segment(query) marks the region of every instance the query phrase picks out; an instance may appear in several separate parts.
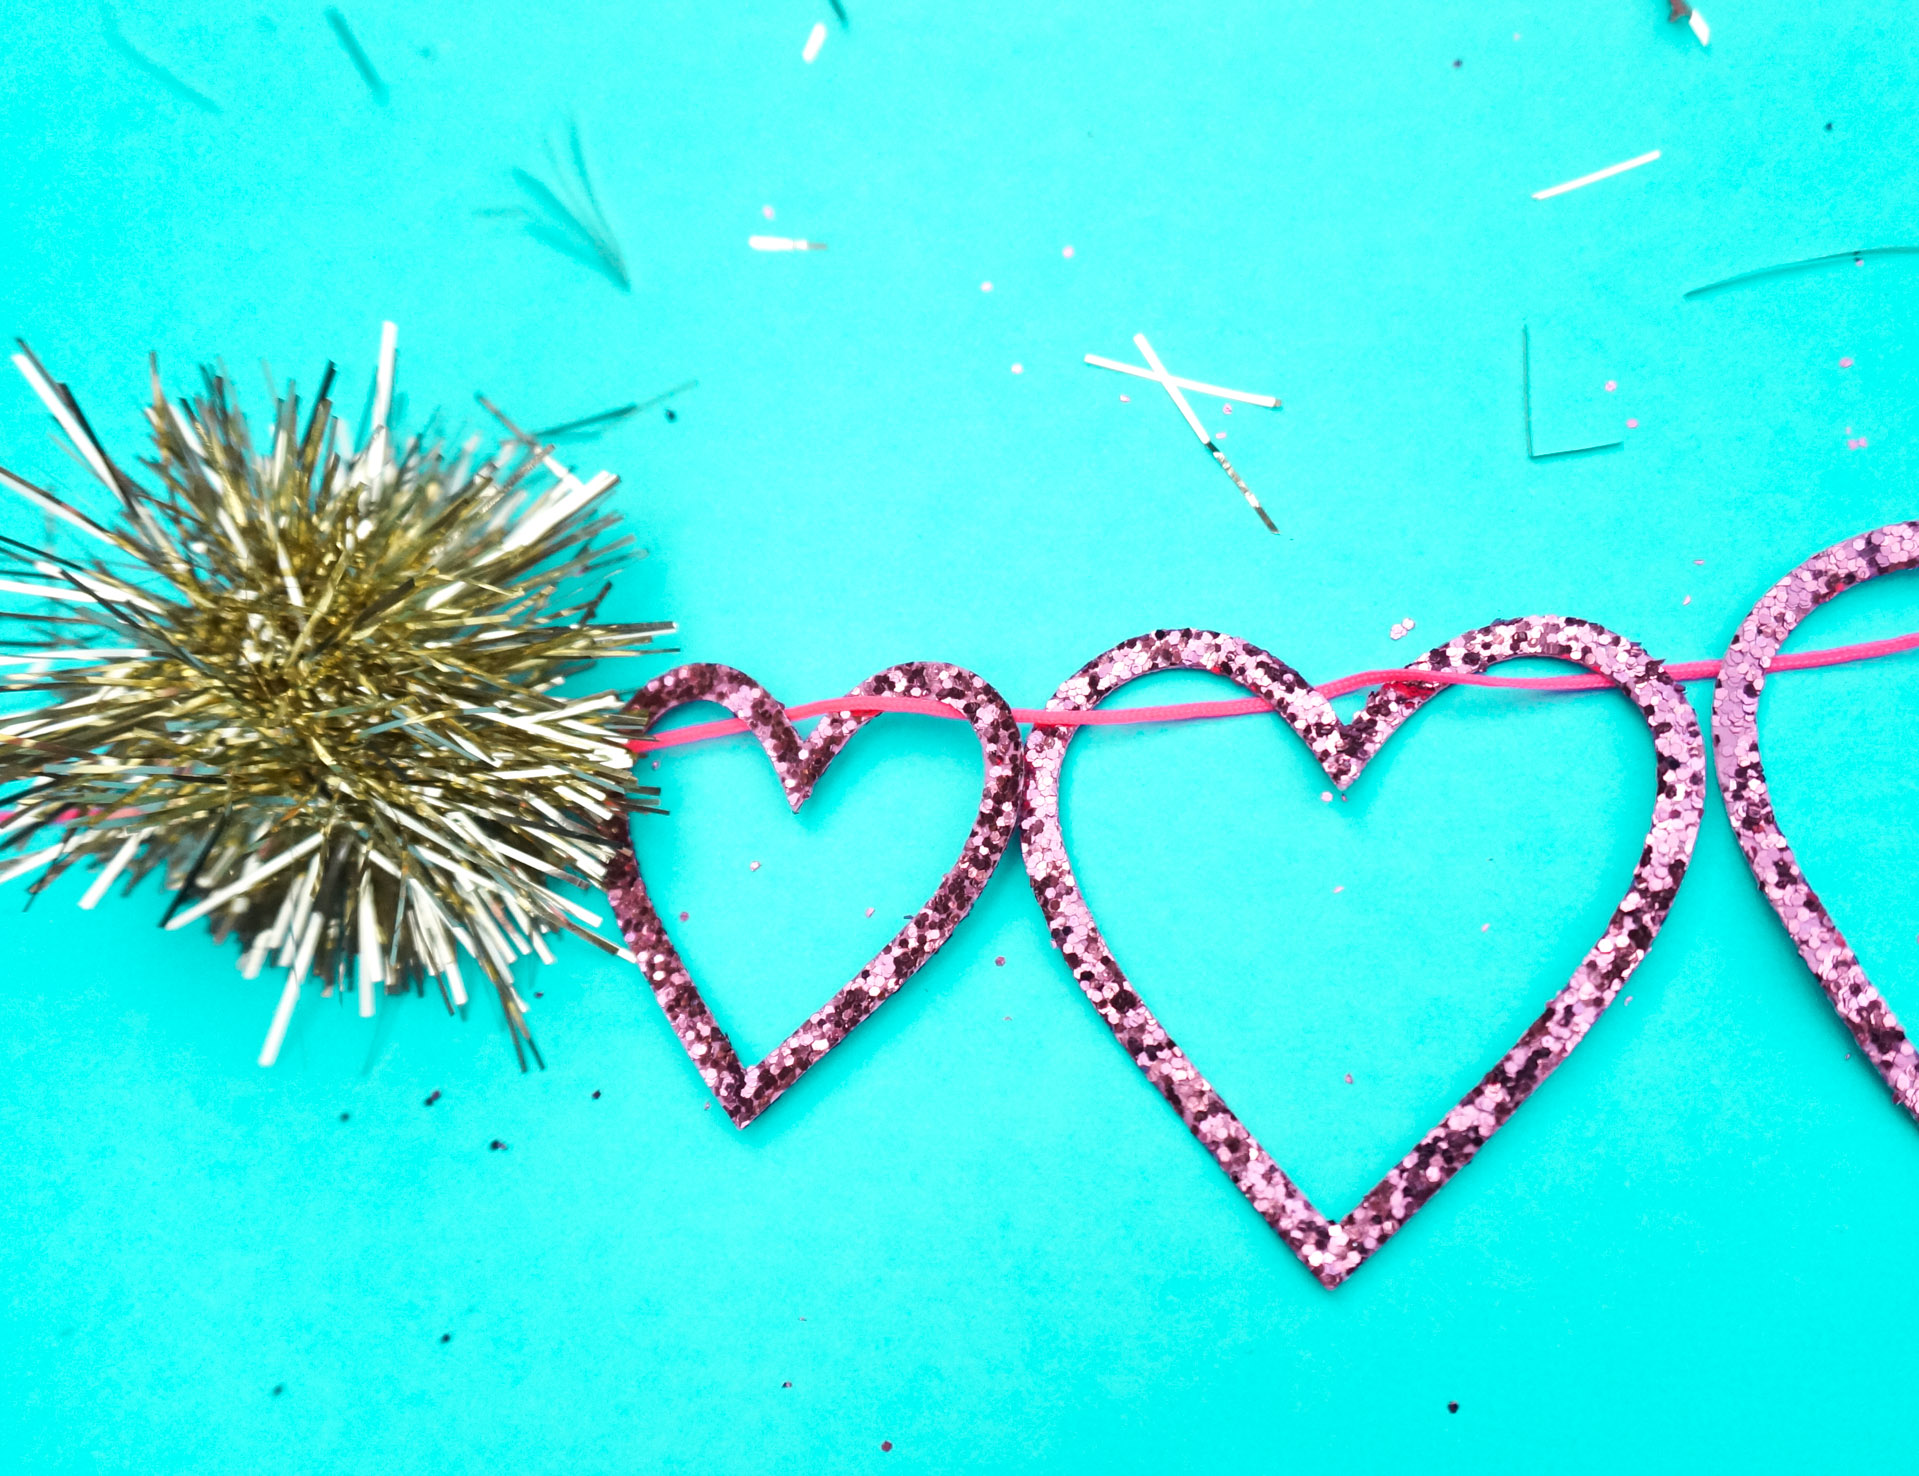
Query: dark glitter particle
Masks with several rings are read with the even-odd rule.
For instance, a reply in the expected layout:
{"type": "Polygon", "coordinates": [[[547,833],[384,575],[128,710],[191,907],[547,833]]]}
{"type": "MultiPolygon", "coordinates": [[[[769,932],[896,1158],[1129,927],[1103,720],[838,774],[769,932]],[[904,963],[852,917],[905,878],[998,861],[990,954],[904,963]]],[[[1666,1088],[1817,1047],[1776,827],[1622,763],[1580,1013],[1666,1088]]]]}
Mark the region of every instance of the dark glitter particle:
{"type": "Polygon", "coordinates": [[[1449,1413],[1457,1414],[1460,1405],[1455,1401],[1448,1403],[1447,1408],[1449,1413]]]}
{"type": "Polygon", "coordinates": [[[504,1151],[508,1146],[501,1140],[495,1139],[490,1141],[489,1148],[492,1151],[504,1151]]]}
{"type": "Polygon", "coordinates": [[[791,1381],[784,1381],[781,1388],[787,1388],[789,1389],[793,1387],[791,1381]]]}
{"type": "Polygon", "coordinates": [[[1829,121],[1824,126],[1824,130],[1829,132],[1833,130],[1833,123],[1829,121]]]}
{"type": "Polygon", "coordinates": [[[669,408],[664,411],[665,419],[669,422],[676,421],[677,417],[676,413],[673,409],[669,408]]]}
{"type": "Polygon", "coordinates": [[[1461,68],[1463,64],[1462,59],[1455,59],[1452,65],[1456,69],[1461,68]]]}
{"type": "Polygon", "coordinates": [[[440,1343],[444,1344],[450,1343],[451,1339],[451,1334],[450,1332],[441,1334],[440,1343]]]}
{"type": "Polygon", "coordinates": [[[882,1441],[880,1447],[883,1452],[890,1452],[893,1447],[890,1441],[882,1441]]]}
{"type": "Polygon", "coordinates": [[[423,1105],[430,1107],[438,1101],[442,1095],[441,1090],[435,1089],[424,1101],[423,1105]]]}
{"type": "Polygon", "coordinates": [[[342,1123],[348,1121],[350,1116],[349,1112],[343,1111],[339,1114],[339,1119],[342,1123]]]}
{"type": "Polygon", "coordinates": [[[592,1098],[596,1100],[600,1099],[602,1094],[601,1091],[596,1089],[592,1094],[592,1098]]]}
{"type": "Polygon", "coordinates": [[[282,1394],[285,1388],[284,1384],[276,1384],[271,1391],[271,1394],[276,1397],[282,1394]]]}
{"type": "Polygon", "coordinates": [[[1005,961],[1004,956],[996,956],[994,961],[996,966],[1004,967],[1005,961]]]}

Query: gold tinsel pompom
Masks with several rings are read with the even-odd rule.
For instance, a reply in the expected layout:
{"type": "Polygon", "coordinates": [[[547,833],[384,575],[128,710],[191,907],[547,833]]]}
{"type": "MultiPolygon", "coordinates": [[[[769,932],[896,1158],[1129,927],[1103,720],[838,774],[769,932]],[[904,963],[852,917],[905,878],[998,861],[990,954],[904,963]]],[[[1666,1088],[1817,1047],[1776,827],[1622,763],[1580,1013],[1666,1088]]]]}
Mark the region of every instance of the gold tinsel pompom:
{"type": "Polygon", "coordinates": [[[524,954],[551,957],[543,935],[564,929],[618,954],[588,906],[609,855],[603,829],[658,793],[635,784],[615,694],[556,696],[555,689],[599,658],[641,656],[671,624],[597,624],[594,615],[609,586],[585,583],[620,564],[632,540],[610,536],[609,472],[581,482],[544,447],[518,432],[483,460],[478,435],[460,447],[396,437],[389,428],[395,330],[385,325],[369,436],[358,450],[330,402],[331,365],[306,416],[290,385],[257,447],[224,379],[209,369],[199,398],[170,404],[153,372],[151,490],[112,463],[69,394],[24,347],[14,361],[118,507],[105,522],[1,469],[0,482],[64,526],[51,549],[0,539],[0,604],[35,602],[38,608],[0,610],[8,708],[0,720],[0,882],[35,873],[35,893],[77,863],[99,869],[79,905],[90,909],[116,880],[158,871],[173,895],[162,924],[173,930],[204,919],[218,940],[237,937],[246,979],[271,966],[286,971],[260,1060],[273,1062],[302,989],[357,990],[360,1014],[372,1015],[377,996],[436,984],[451,1009],[467,1001],[462,951],[498,992],[523,1068],[531,1042],[513,969],[524,954]]]}

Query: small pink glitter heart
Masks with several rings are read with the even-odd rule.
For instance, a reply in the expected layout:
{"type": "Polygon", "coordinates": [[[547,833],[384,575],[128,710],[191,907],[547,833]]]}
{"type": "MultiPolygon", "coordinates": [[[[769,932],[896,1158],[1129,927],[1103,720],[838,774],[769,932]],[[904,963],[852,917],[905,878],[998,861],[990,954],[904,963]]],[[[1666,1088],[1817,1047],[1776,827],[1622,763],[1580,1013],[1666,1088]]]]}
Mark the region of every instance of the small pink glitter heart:
{"type": "Polygon", "coordinates": [[[1047,705],[1052,710],[1088,710],[1138,677],[1174,669],[1212,671],[1267,701],[1304,741],[1335,785],[1345,790],[1408,716],[1442,689],[1416,680],[1420,670],[1478,670],[1520,656],[1571,660],[1609,678],[1637,704],[1653,733],[1658,781],[1650,831],[1630,885],[1599,940],[1545,1010],[1474,1088],[1339,1223],[1330,1222],[1297,1188],[1164,1030],[1110,952],[1082,896],[1066,853],[1060,809],[1060,777],[1074,728],[1035,726],[1027,745],[1028,771],[1023,841],[1027,871],[1056,947],[1122,1047],[1271,1227],[1326,1287],[1340,1285],[1460,1169],[1578,1044],[1650,948],[1683,878],[1700,822],[1705,763],[1699,728],[1688,702],[1660,664],[1631,642],[1595,624],[1556,617],[1530,617],[1469,632],[1408,665],[1406,678],[1375,689],[1352,720],[1342,723],[1326,698],[1275,656],[1234,637],[1196,630],[1159,631],[1125,643],[1096,658],[1061,686],[1047,705]]]}
{"type": "MultiPolygon", "coordinates": [[[[894,695],[933,699],[955,710],[974,727],[984,750],[985,772],[980,809],[959,857],[928,901],[858,974],[783,1043],[754,1065],[744,1066],[689,974],[646,893],[625,815],[609,823],[606,836],[617,851],[603,881],[629,947],[690,1058],[729,1117],[742,1129],[894,993],[942,947],[984,888],[1014,835],[1023,770],[1018,727],[1006,702],[982,678],[961,668],[937,663],[910,663],[891,668],[861,683],[854,695],[894,695]]],[[[715,702],[746,723],[769,757],[795,814],[846,742],[877,713],[829,713],[803,740],[776,699],[755,681],[730,667],[704,664],[680,667],[653,680],[626,705],[649,728],[665,714],[692,702],[715,702]]]]}
{"type": "Polygon", "coordinates": [[[1882,574],[1919,567],[1919,522],[1903,522],[1876,529],[1823,550],[1780,580],[1748,614],[1726,655],[1714,690],[1713,741],[1719,783],[1733,829],[1758,884],[1826,996],[1903,1108],[1919,1118],[1919,1054],[1804,876],[1772,809],[1757,733],[1758,705],[1768,669],[1788,636],[1809,613],[1841,593],[1882,574]]]}

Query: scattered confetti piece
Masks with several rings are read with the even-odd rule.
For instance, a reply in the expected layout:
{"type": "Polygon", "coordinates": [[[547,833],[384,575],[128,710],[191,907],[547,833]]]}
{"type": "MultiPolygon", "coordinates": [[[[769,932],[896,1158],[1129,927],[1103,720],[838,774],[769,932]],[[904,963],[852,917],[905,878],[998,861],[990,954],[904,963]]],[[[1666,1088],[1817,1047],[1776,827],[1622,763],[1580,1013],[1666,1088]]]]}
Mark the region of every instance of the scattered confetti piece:
{"type": "Polygon", "coordinates": [[[1130,403],[1130,396],[1122,393],[1119,397],[1120,402],[1125,403],[1130,403]]]}
{"type": "Polygon", "coordinates": [[[1337,885],[1332,888],[1334,894],[1342,894],[1345,889],[1343,885],[1337,885]]]}
{"type": "Polygon", "coordinates": [[[1405,634],[1405,630],[1401,624],[1396,623],[1390,627],[1389,635],[1392,640],[1397,641],[1403,638],[1405,634]]]}
{"type": "Polygon", "coordinates": [[[285,1388],[284,1384],[276,1384],[271,1391],[272,1395],[277,1397],[283,1393],[285,1388]]]}
{"type": "Polygon", "coordinates": [[[1023,364],[1015,362],[1011,367],[1011,373],[1018,375],[1023,374],[1023,364]]]}
{"type": "Polygon", "coordinates": [[[823,22],[818,22],[813,27],[808,37],[802,54],[804,62],[809,65],[813,63],[820,51],[827,36],[827,28],[823,22]]]}
{"type": "Polygon", "coordinates": [[[981,293],[991,293],[993,290],[993,283],[989,280],[981,281],[980,288],[981,293]]]}
{"type": "Polygon", "coordinates": [[[875,908],[870,906],[866,910],[866,916],[870,918],[875,915],[875,908]]]}
{"type": "Polygon", "coordinates": [[[762,207],[762,212],[763,218],[771,222],[775,217],[775,210],[773,206],[769,204],[762,207]]]}
{"type": "Polygon", "coordinates": [[[1691,598],[1688,594],[1682,601],[1682,605],[1690,606],[1691,598]]]}
{"type": "Polygon", "coordinates": [[[749,870],[756,872],[760,869],[761,865],[760,861],[754,860],[749,863],[749,870]]]}
{"type": "Polygon", "coordinates": [[[1693,10],[1688,21],[1689,27],[1698,40],[1702,47],[1708,46],[1710,42],[1710,28],[1706,20],[1700,12],[1693,10]]]}
{"type": "Polygon", "coordinates": [[[1322,791],[1320,798],[1324,802],[1331,802],[1335,795],[1330,791],[1322,791]]]}
{"type": "Polygon", "coordinates": [[[1069,259],[1073,258],[1075,254],[1075,250],[1073,246],[1069,244],[1064,246],[1061,253],[1063,258],[1069,259]]]}
{"type": "Polygon", "coordinates": [[[1003,956],[996,956],[994,962],[996,966],[1003,967],[1005,963],[1005,957],[1003,956]]]}
{"type": "Polygon", "coordinates": [[[893,1448],[891,1440],[881,1441],[880,1449],[884,1452],[890,1452],[893,1448]]]}
{"type": "Polygon", "coordinates": [[[1450,1401],[1447,1406],[1448,1412],[1455,1414],[1459,1411],[1459,1404],[1455,1401],[1450,1401]]]}
{"type": "Polygon", "coordinates": [[[1705,564],[1705,560],[1701,559],[1695,559],[1694,562],[1695,566],[1702,566],[1705,564]]]}
{"type": "Polygon", "coordinates": [[[1595,183],[1661,158],[1661,151],[1654,150],[1636,157],[1552,187],[1533,193],[1534,200],[1544,200],[1595,183]]]}
{"type": "Polygon", "coordinates": [[[339,1119],[341,1122],[345,1122],[349,1120],[350,1116],[349,1112],[343,1111],[339,1115],[339,1119]]]}
{"type": "Polygon", "coordinates": [[[1414,629],[1415,621],[1411,616],[1402,618],[1401,624],[1404,630],[1409,633],[1414,629]]]}
{"type": "Polygon", "coordinates": [[[436,1089],[424,1099],[423,1105],[429,1107],[435,1104],[441,1098],[442,1092],[438,1089],[436,1089]]]}
{"type": "Polygon", "coordinates": [[[811,241],[801,238],[789,238],[777,236],[753,235],[748,237],[750,249],[765,252],[809,251],[828,249],[826,243],[811,241]]]}
{"type": "Polygon", "coordinates": [[[784,1381],[781,1387],[789,1389],[793,1387],[791,1381],[784,1381]]]}
{"type": "Polygon", "coordinates": [[[597,1100],[601,1098],[602,1094],[601,1090],[597,1089],[591,1093],[592,1099],[597,1100]]]}
{"type": "Polygon", "coordinates": [[[1629,418],[1626,422],[1627,428],[1632,429],[1638,428],[1640,422],[1635,418],[1629,418]]]}
{"type": "Polygon", "coordinates": [[[496,1138],[489,1143],[489,1151],[505,1151],[508,1146],[505,1142],[496,1138]]]}
{"type": "Polygon", "coordinates": [[[1605,391],[1609,393],[1615,392],[1617,387],[1617,380],[1607,380],[1604,386],[1605,391]]]}
{"type": "Polygon", "coordinates": [[[1482,924],[1482,933],[1488,932],[1490,928],[1490,923],[1482,924]]]}
{"type": "Polygon", "coordinates": [[[1842,370],[1853,366],[1853,361],[1852,357],[1848,356],[1840,359],[1838,365],[1842,370]]]}
{"type": "Polygon", "coordinates": [[[1354,1084],[1354,1079],[1351,1073],[1345,1073],[1344,1080],[1346,1084],[1354,1084]]]}
{"type": "Polygon", "coordinates": [[[690,914],[686,911],[681,911],[679,914],[679,920],[686,923],[690,918],[690,914]]]}
{"type": "MultiPolygon", "coordinates": [[[[1202,445],[1240,491],[1268,531],[1277,535],[1279,530],[1256,496],[1209,436],[1182,393],[1182,382],[1169,373],[1144,335],[1135,333],[1133,341],[1146,360],[1147,370],[1090,355],[1084,356],[1087,363],[1157,380],[1166,391],[1181,415],[1202,445]]],[[[1192,384],[1196,391],[1278,407],[1280,402],[1274,397],[1256,396],[1207,385],[1192,384]]]]}

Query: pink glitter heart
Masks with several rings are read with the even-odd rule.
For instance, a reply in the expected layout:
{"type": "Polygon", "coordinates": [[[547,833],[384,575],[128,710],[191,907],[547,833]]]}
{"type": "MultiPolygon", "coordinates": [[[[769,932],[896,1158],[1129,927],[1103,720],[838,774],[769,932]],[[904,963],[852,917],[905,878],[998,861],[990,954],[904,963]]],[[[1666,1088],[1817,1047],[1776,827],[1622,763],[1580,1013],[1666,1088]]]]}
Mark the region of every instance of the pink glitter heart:
{"type": "Polygon", "coordinates": [[[1878,575],[1919,566],[1919,523],[1903,522],[1876,529],[1823,550],[1780,580],[1748,614],[1726,655],[1714,690],[1713,739],[1719,783],[1732,826],[1760,888],[1842,1020],[1902,1106],[1919,1118],[1919,1055],[1803,874],[1772,809],[1757,733],[1758,705],[1767,672],[1789,634],[1810,612],[1845,591],[1878,575]]]}
{"type": "MultiPolygon", "coordinates": [[[[1057,948],[1121,1045],[1261,1215],[1327,1288],[1342,1283],[1460,1169],[1578,1044],[1648,951],[1680,885],[1700,824],[1705,764],[1698,724],[1683,694],[1655,660],[1634,644],[1596,624],[1556,617],[1528,617],[1467,633],[1410,664],[1406,672],[1484,668],[1520,656],[1571,660],[1613,681],[1636,703],[1652,731],[1657,759],[1657,791],[1647,841],[1629,887],[1600,939],[1541,1015],[1472,1090],[1336,1225],[1293,1184],[1160,1025],[1108,949],[1075,880],[1064,846],[1060,814],[1060,773],[1075,728],[1036,726],[1030,738],[1023,844],[1027,871],[1057,948]]],[[[1194,630],[1170,630],[1133,639],[1096,658],[1061,686],[1047,705],[1052,710],[1087,710],[1138,677],[1175,668],[1217,673],[1266,701],[1298,733],[1338,788],[1347,788],[1404,720],[1441,689],[1411,680],[1378,687],[1350,722],[1342,723],[1325,697],[1276,657],[1235,637],[1194,630]]]]}
{"type": "MultiPolygon", "coordinates": [[[[958,711],[975,729],[984,750],[985,772],[980,808],[961,854],[926,904],[849,983],[763,1060],[745,1067],[690,976],[645,890],[625,815],[608,824],[608,839],[618,850],[603,880],[627,943],[682,1044],[719,1103],[737,1125],[744,1128],[899,988],[941,948],[988,882],[1016,829],[1022,773],[1019,729],[1007,704],[984,679],[955,665],[911,663],[890,668],[860,684],[854,692],[932,698],[958,711]]],[[[668,712],[692,702],[717,702],[746,724],[768,754],[795,814],[849,738],[877,713],[830,713],[802,740],[779,703],[757,682],[730,667],[706,664],[679,667],[653,680],[626,705],[650,727],[668,712]]]]}

